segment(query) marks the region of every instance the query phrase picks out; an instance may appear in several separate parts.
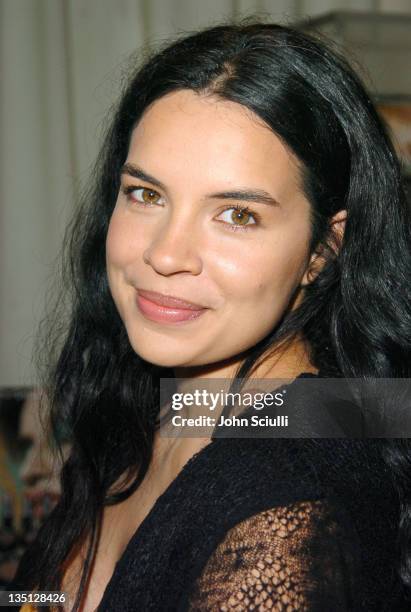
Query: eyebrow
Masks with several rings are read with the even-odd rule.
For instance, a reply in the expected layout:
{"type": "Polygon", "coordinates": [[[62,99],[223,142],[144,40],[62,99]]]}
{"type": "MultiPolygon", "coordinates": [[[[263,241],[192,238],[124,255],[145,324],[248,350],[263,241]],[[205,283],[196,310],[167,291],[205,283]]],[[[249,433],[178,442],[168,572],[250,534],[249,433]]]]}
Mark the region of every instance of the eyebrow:
{"type": "MultiPolygon", "coordinates": [[[[279,202],[274,197],[264,190],[256,189],[238,189],[231,191],[227,191],[209,194],[205,197],[213,199],[235,200],[256,202],[273,206],[280,206],[279,202]]],[[[160,181],[137,166],[126,162],[121,169],[121,174],[127,174],[133,177],[150,183],[167,192],[165,185],[160,181]]]]}
{"type": "Polygon", "coordinates": [[[166,191],[166,186],[157,179],[151,175],[145,172],[139,167],[129,163],[125,163],[121,169],[121,174],[127,174],[133,177],[150,183],[156,186],[165,191],[166,191]]]}
{"type": "Polygon", "coordinates": [[[211,194],[210,193],[207,197],[215,199],[226,199],[231,200],[249,201],[266,204],[268,205],[279,206],[278,201],[274,198],[267,192],[259,189],[239,189],[239,190],[223,192],[211,194]]]}

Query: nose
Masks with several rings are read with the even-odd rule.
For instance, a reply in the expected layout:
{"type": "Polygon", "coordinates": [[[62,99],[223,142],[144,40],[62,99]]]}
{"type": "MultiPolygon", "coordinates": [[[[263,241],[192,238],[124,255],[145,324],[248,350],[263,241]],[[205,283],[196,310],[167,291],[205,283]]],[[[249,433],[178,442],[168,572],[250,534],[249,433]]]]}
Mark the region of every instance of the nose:
{"type": "Polygon", "coordinates": [[[195,222],[192,214],[184,218],[170,216],[165,225],[152,231],[150,244],[143,253],[143,261],[149,265],[158,273],[166,276],[180,272],[188,272],[195,275],[201,274],[202,268],[202,260],[200,256],[200,251],[198,237],[195,228],[195,222]]]}

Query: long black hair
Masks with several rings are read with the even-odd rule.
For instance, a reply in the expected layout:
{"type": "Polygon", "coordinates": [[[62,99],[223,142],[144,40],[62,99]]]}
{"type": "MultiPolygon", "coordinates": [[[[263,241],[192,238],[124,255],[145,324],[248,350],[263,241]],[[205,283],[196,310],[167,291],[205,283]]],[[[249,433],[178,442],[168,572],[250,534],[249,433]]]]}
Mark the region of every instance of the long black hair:
{"type": "MultiPolygon", "coordinates": [[[[53,425],[64,422],[71,435],[72,451],[62,470],[62,497],[21,562],[15,581],[26,589],[58,590],[65,561],[77,543],[88,540],[88,551],[74,609],[78,608],[97,545],[103,507],[126,499],[141,484],[150,463],[159,407],[159,378],[174,376],[171,370],[148,363],[133,351],[109,290],[105,264],[105,236],[119,189],[120,169],[127,155],[131,132],[149,105],[168,93],[185,89],[239,103],[255,112],[300,160],[303,174],[303,190],[311,205],[311,251],[322,250],[327,262],[306,290],[300,307],[289,311],[264,339],[248,350],[236,376],[244,380],[271,351],[301,334],[309,345],[311,362],[327,375],[358,378],[411,376],[411,293],[408,275],[411,269],[411,219],[402,184],[400,167],[389,138],[363,84],[341,54],[315,38],[288,27],[263,22],[216,26],[184,37],[162,49],[136,69],[123,93],[101,150],[89,187],[65,237],[63,278],[71,296],[52,328],[47,318],[45,332],[49,346],[45,385],[48,391],[53,425]],[[347,210],[345,233],[338,249],[334,243],[329,220],[341,209],[347,210]],[[112,490],[122,476],[122,487],[112,490]]],[[[411,525],[410,448],[406,440],[388,441],[383,454],[401,497],[401,519],[398,529],[398,573],[406,593],[411,592],[411,525]]]]}

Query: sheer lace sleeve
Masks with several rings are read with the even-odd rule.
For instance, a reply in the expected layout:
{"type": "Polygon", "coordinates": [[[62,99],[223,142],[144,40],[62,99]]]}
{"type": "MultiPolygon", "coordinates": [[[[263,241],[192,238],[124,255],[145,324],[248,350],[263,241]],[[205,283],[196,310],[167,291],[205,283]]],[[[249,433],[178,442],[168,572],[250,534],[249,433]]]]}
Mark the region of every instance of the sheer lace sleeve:
{"type": "Polygon", "coordinates": [[[325,500],[303,501],[286,506],[273,508],[259,513],[239,523],[229,530],[209,559],[190,597],[189,612],[268,611],[300,612],[305,611],[342,611],[351,612],[355,609],[354,596],[356,589],[354,582],[359,573],[354,533],[347,521],[338,519],[330,503],[325,500]]]}

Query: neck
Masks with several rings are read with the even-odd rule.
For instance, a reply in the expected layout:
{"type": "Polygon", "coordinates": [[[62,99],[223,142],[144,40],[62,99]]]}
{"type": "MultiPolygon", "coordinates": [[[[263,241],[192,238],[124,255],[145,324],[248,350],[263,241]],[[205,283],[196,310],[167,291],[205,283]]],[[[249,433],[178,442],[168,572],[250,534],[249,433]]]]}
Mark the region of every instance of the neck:
{"type": "MultiPolygon", "coordinates": [[[[309,358],[309,352],[307,344],[302,338],[297,338],[287,345],[282,347],[278,347],[269,355],[264,358],[261,363],[254,366],[250,374],[250,378],[294,378],[303,372],[318,373],[318,368],[314,367],[309,358]]],[[[246,357],[245,353],[239,356],[213,364],[207,364],[203,366],[181,367],[174,368],[174,374],[176,379],[185,379],[184,384],[189,384],[189,379],[208,378],[225,378],[231,380],[244,362],[246,357]]]]}
{"type": "MultiPolygon", "coordinates": [[[[179,403],[184,396],[184,403],[187,399],[192,403],[185,405],[180,415],[189,418],[197,416],[204,411],[203,401],[208,405],[212,404],[213,416],[217,416],[222,406],[213,405],[228,391],[237,371],[244,361],[244,357],[242,360],[232,360],[228,362],[203,366],[175,368],[177,394],[180,394],[179,403]],[[199,395],[204,388],[208,394],[207,400],[200,400],[199,395]]],[[[308,348],[302,340],[297,340],[292,343],[282,347],[263,359],[261,363],[254,366],[247,381],[243,382],[243,391],[258,390],[270,391],[284,384],[288,384],[303,372],[318,373],[318,369],[311,364],[308,355],[308,348]]],[[[182,406],[174,408],[178,411],[182,406]]]]}
{"type": "MultiPolygon", "coordinates": [[[[303,372],[318,373],[318,369],[311,364],[307,345],[300,338],[287,345],[278,349],[253,368],[250,379],[282,379],[284,383],[294,379],[303,372]]],[[[209,364],[204,366],[188,367],[179,367],[174,369],[174,373],[177,380],[177,387],[178,393],[193,393],[199,386],[199,379],[218,379],[218,390],[223,389],[227,391],[233,378],[246,357],[244,355],[241,359],[233,359],[215,364],[209,364]]],[[[164,470],[166,465],[175,467],[166,469],[180,469],[189,457],[211,441],[211,430],[210,435],[203,437],[175,437],[175,433],[169,438],[165,432],[160,445],[163,450],[161,462],[164,470]]],[[[271,391],[273,387],[268,381],[267,391],[271,391]]],[[[185,416],[190,416],[186,409],[185,416]]],[[[218,417],[217,410],[214,416],[218,417]]],[[[158,431],[157,433],[157,446],[158,444],[158,431]]],[[[163,431],[167,430],[167,425],[163,431]]]]}

